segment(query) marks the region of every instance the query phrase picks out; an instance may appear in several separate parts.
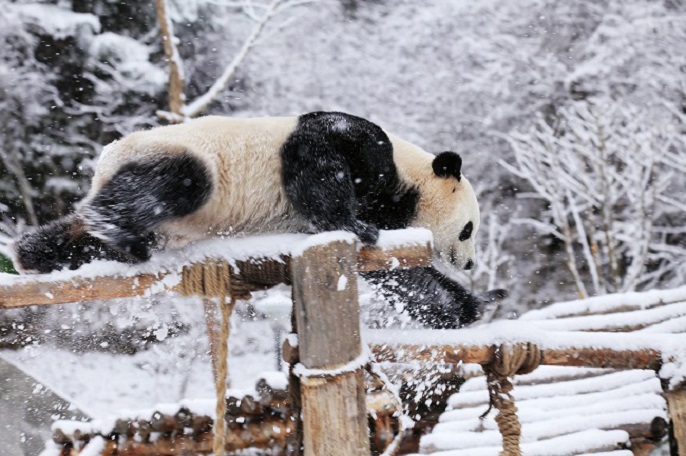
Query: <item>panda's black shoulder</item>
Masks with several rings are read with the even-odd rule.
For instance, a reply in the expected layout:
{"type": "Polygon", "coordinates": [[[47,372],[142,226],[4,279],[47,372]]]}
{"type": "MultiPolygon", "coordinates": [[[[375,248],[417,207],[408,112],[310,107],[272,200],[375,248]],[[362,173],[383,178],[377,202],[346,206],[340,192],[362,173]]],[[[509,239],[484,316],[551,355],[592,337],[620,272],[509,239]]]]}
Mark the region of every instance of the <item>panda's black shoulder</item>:
{"type": "Polygon", "coordinates": [[[420,194],[416,186],[402,181],[394,161],[393,144],[384,130],[378,125],[359,116],[335,111],[318,111],[301,115],[294,130],[284,145],[282,151],[284,182],[307,186],[307,190],[301,190],[299,194],[335,198],[346,198],[347,190],[342,193],[344,187],[350,185],[354,195],[356,215],[361,221],[372,224],[382,229],[398,229],[408,227],[415,218],[420,194]],[[338,180],[328,180],[329,176],[338,175],[338,180]],[[327,186],[328,190],[318,191],[320,185],[327,186]]]}

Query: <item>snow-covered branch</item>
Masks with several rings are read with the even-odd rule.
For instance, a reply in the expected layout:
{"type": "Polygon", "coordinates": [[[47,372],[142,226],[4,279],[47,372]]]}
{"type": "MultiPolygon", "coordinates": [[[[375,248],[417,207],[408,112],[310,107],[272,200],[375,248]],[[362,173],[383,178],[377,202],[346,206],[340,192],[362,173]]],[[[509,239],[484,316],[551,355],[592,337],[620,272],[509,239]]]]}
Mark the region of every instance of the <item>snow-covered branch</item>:
{"type": "Polygon", "coordinates": [[[527,134],[515,133],[507,138],[514,151],[515,163],[500,162],[504,168],[527,181],[538,195],[549,204],[546,215],[553,223],[529,219],[514,222],[530,224],[542,233],[551,234],[563,241],[567,259],[567,264],[581,294],[585,294],[585,281],[589,279],[595,294],[609,291],[630,291],[642,284],[657,265],[663,275],[677,271],[680,260],[664,230],[655,227],[657,221],[666,214],[686,210],[683,194],[669,190],[678,180],[674,173],[681,173],[680,160],[674,157],[684,147],[680,143],[678,130],[668,125],[651,125],[639,108],[606,99],[578,102],[560,109],[557,124],[552,126],[542,118],[527,134]]]}
{"type": "Polygon", "coordinates": [[[236,71],[238,67],[246,57],[274,15],[277,7],[282,4],[286,0],[274,0],[264,13],[261,19],[255,26],[252,32],[234,58],[225,68],[222,74],[208,90],[207,92],[194,100],[182,108],[181,113],[186,117],[193,117],[198,115],[208,107],[225,88],[229,81],[236,71]]]}
{"type": "MultiPolygon", "coordinates": [[[[172,26],[166,7],[166,0],[156,0],[159,24],[165,47],[165,54],[170,65],[169,88],[169,111],[157,111],[157,116],[175,124],[203,113],[217,97],[224,91],[239,67],[249,54],[252,49],[258,44],[267,26],[275,16],[290,8],[314,3],[318,0],[274,0],[269,3],[257,3],[249,0],[232,2],[218,2],[218,4],[234,8],[239,8],[255,22],[253,29],[231,61],[225,67],[222,73],[206,92],[187,104],[184,95],[184,87],[183,64],[178,52],[172,26]]],[[[279,30],[290,23],[286,21],[279,30]]]]}

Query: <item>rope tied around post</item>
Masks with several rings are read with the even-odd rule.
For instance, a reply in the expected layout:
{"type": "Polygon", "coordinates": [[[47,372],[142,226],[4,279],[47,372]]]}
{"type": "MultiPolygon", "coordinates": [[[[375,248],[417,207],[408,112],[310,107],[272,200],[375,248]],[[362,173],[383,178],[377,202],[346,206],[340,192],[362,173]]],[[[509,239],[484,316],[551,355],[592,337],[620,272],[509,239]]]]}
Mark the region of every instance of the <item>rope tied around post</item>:
{"type": "Polygon", "coordinates": [[[480,418],[485,418],[494,406],[498,411],[498,415],[494,418],[502,435],[503,451],[500,455],[507,456],[521,456],[520,444],[521,432],[521,425],[516,414],[517,410],[512,392],[513,386],[509,378],[515,375],[521,375],[529,373],[536,369],[540,363],[542,355],[541,350],[535,345],[531,343],[510,345],[506,344],[496,348],[494,359],[489,363],[482,366],[486,374],[489,396],[489,408],[480,418]]]}
{"type": "Polygon", "coordinates": [[[235,290],[233,286],[236,281],[231,267],[227,261],[213,260],[204,263],[195,263],[183,268],[181,286],[182,294],[189,296],[199,296],[209,298],[220,298],[221,318],[221,333],[219,343],[217,369],[215,381],[216,403],[216,417],[214,423],[214,429],[213,452],[215,456],[223,456],[225,452],[226,412],[227,407],[226,400],[228,365],[228,340],[230,333],[230,317],[234,309],[237,296],[243,296],[243,289],[235,290]]]}

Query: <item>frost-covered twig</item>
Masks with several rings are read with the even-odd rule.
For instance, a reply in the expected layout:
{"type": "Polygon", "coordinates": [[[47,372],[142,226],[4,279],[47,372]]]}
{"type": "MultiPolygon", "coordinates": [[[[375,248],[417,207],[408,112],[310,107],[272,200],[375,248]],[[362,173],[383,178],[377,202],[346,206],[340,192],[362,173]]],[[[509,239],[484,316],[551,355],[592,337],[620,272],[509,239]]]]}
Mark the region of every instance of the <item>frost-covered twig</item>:
{"type": "Polygon", "coordinates": [[[526,219],[512,222],[530,224],[542,233],[553,234],[564,243],[567,265],[581,294],[585,293],[584,281],[589,280],[596,293],[604,293],[608,289],[615,291],[629,291],[663,277],[681,277],[684,257],[673,249],[680,233],[655,227],[657,221],[663,228],[670,219],[682,220],[686,205],[681,184],[686,162],[682,157],[685,146],[677,128],[669,124],[652,124],[639,108],[607,99],[580,101],[559,109],[555,126],[542,119],[527,134],[513,133],[507,139],[515,153],[515,163],[501,163],[503,167],[529,183],[533,189],[548,205],[540,220],[526,219]]]}
{"type": "Polygon", "coordinates": [[[38,221],[35,210],[32,197],[33,189],[25,173],[17,153],[9,153],[2,147],[0,147],[0,157],[6,169],[15,176],[16,181],[29,222],[33,225],[38,225],[38,221]]]}
{"type": "MultiPolygon", "coordinates": [[[[217,4],[234,8],[241,8],[246,15],[256,22],[254,28],[232,60],[224,69],[222,73],[206,92],[187,104],[184,94],[183,64],[177,49],[177,41],[173,34],[172,24],[170,20],[166,6],[166,0],[156,0],[158,17],[165,48],[165,53],[170,66],[169,93],[169,111],[156,111],[157,116],[170,122],[178,123],[194,117],[200,114],[208,108],[226,88],[229,82],[252,49],[259,43],[268,23],[278,14],[289,8],[313,3],[319,0],[274,0],[269,4],[253,2],[249,0],[239,1],[217,2],[217,4]],[[256,8],[263,9],[262,13],[257,12],[256,8]]],[[[291,21],[287,21],[278,27],[277,31],[289,25],[291,21]]]]}
{"type": "Polygon", "coordinates": [[[208,90],[207,92],[194,100],[182,108],[181,113],[186,117],[193,117],[198,115],[208,107],[225,88],[231,78],[241,63],[246,57],[255,44],[267,25],[274,15],[277,7],[282,4],[286,0],[274,0],[267,9],[261,19],[256,25],[252,32],[234,58],[225,68],[222,74],[208,90]]]}

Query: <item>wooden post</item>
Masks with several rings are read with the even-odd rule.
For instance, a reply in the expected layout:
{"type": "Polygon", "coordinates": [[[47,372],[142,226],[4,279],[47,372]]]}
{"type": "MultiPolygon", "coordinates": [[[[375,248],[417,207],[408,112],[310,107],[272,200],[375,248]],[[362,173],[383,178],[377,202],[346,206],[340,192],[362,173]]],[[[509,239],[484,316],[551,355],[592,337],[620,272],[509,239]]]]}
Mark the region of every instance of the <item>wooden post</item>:
{"type": "Polygon", "coordinates": [[[680,388],[670,390],[663,386],[668,405],[668,410],[670,421],[669,429],[670,447],[671,456],[680,456],[686,454],[686,388],[683,384],[680,388]]]}
{"type": "MultiPolygon", "coordinates": [[[[307,249],[301,256],[292,258],[293,291],[297,325],[300,362],[307,369],[334,370],[360,358],[361,346],[356,268],[357,254],[355,243],[336,241],[325,245],[316,245],[307,249]]],[[[344,369],[329,376],[309,376],[305,374],[301,380],[304,451],[305,456],[368,456],[370,452],[369,431],[366,412],[363,370],[361,366],[356,368],[344,369]]]]}

